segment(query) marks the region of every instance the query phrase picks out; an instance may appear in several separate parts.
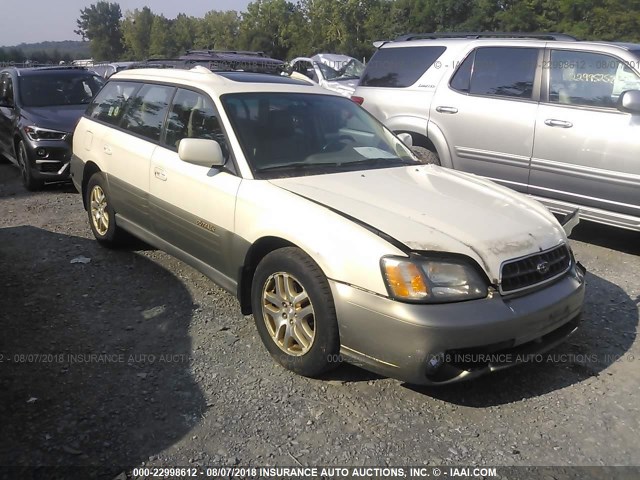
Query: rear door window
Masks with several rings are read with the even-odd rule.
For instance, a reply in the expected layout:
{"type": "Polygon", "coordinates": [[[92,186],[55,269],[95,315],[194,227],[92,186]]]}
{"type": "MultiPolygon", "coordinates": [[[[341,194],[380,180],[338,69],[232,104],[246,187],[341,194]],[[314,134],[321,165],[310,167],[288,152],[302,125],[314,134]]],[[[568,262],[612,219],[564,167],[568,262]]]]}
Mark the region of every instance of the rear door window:
{"type": "Polygon", "coordinates": [[[149,85],[143,86],[135,96],[127,104],[121,123],[121,127],[132,133],[140,135],[153,141],[159,141],[169,104],[175,88],[161,85],[149,85]]]}
{"type": "Polygon", "coordinates": [[[533,94],[533,87],[535,78],[539,49],[535,48],[499,47],[483,47],[472,52],[459,67],[450,84],[453,89],[469,94],[531,99],[533,94]]]}
{"type": "Polygon", "coordinates": [[[376,52],[368,64],[360,82],[360,86],[399,88],[411,86],[425,73],[444,52],[446,48],[442,46],[428,46],[424,47],[381,48],[376,52]]]}

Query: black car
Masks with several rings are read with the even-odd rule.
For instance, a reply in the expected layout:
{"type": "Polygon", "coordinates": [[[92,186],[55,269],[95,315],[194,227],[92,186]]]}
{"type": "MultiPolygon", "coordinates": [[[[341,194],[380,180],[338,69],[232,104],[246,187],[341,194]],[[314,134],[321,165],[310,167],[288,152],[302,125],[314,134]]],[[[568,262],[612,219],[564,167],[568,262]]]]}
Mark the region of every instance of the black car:
{"type": "Polygon", "coordinates": [[[69,163],[71,156],[72,134],[76,124],[84,112],[88,104],[104,83],[101,77],[81,67],[36,67],[34,68],[10,68],[0,71],[0,154],[16,164],[21,170],[25,187],[30,190],[36,190],[42,187],[46,181],[59,181],[69,179],[69,163]]]}

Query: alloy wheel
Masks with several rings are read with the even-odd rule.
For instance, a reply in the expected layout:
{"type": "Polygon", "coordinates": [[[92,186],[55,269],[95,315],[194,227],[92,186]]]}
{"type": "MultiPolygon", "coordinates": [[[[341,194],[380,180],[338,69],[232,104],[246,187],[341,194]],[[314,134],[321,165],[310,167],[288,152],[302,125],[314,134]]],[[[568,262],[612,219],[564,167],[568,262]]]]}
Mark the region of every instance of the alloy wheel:
{"type": "Polygon", "coordinates": [[[269,276],[264,285],[262,292],[262,310],[264,322],[273,341],[282,351],[292,356],[301,356],[306,354],[311,348],[314,342],[316,332],[314,310],[309,295],[299,281],[289,273],[283,272],[277,272],[269,276]]]}
{"type": "Polygon", "coordinates": [[[109,228],[110,220],[107,210],[107,205],[108,207],[106,196],[103,190],[99,185],[95,185],[91,191],[90,198],[90,207],[92,223],[97,233],[101,236],[106,235],[109,228]]]}

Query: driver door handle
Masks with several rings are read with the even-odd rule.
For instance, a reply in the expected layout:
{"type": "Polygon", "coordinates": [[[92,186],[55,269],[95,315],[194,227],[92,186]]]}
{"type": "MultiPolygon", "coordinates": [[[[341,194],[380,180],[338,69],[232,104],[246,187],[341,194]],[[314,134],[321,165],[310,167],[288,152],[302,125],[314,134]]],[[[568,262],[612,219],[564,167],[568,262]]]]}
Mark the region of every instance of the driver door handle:
{"type": "Polygon", "coordinates": [[[154,177],[162,181],[166,181],[167,179],[166,171],[158,167],[154,167],[154,177]]]}
{"type": "Polygon", "coordinates": [[[458,113],[458,109],[454,107],[444,106],[440,106],[436,107],[436,109],[437,112],[442,113],[453,114],[458,113]]]}
{"type": "Polygon", "coordinates": [[[566,128],[570,128],[574,125],[570,122],[561,120],[553,119],[548,119],[544,122],[547,126],[554,127],[566,128]]]}

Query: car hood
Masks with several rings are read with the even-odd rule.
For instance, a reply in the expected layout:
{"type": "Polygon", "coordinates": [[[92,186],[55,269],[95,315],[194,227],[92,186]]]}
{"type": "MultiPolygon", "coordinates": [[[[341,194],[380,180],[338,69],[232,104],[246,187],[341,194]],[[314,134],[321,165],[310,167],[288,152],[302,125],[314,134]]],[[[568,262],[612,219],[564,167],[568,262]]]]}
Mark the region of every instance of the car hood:
{"type": "Polygon", "coordinates": [[[39,127],[69,132],[73,132],[78,121],[86,110],[88,105],[84,104],[78,105],[51,106],[47,107],[29,107],[23,109],[23,115],[32,123],[39,127]]]}
{"type": "Polygon", "coordinates": [[[275,185],[363,222],[401,242],[412,250],[446,252],[463,254],[475,259],[484,269],[494,284],[498,283],[500,268],[504,261],[551,248],[565,241],[566,237],[562,228],[555,218],[537,201],[478,177],[430,165],[382,169],[269,180],[275,185]]]}

